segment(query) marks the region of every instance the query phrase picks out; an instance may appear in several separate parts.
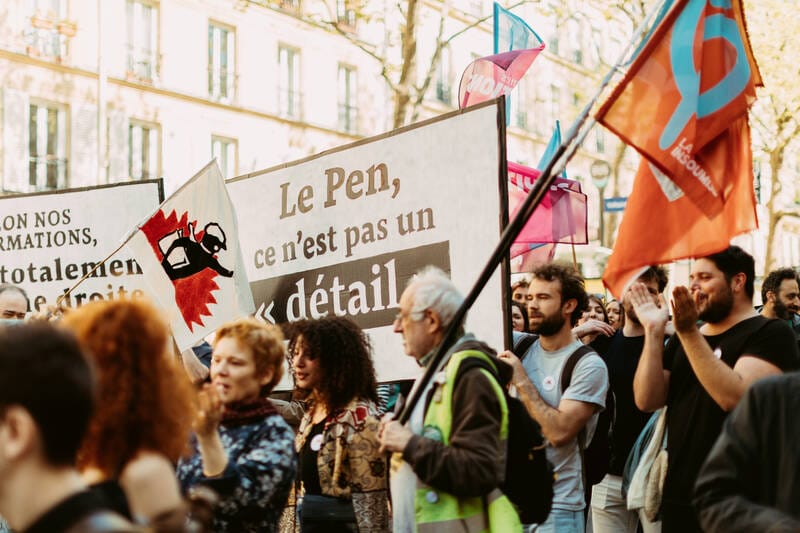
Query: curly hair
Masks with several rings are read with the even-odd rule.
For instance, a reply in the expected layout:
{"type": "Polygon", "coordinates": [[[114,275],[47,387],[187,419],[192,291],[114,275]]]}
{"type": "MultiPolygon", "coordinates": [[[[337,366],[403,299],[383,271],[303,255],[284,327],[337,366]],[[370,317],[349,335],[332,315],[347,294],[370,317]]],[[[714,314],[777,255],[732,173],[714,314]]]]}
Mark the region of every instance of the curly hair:
{"type": "Polygon", "coordinates": [[[115,477],[142,450],[158,452],[175,462],[186,449],[192,421],[194,393],[188,378],[172,357],[170,331],[159,311],[142,298],[92,302],[68,313],[62,321],[63,326],[73,331],[95,368],[98,382],[97,408],[78,454],[78,468],[95,467],[106,476],[115,477]]]}
{"type": "Polygon", "coordinates": [[[283,375],[283,362],[285,354],[283,343],[284,339],[281,330],[276,326],[268,325],[248,316],[223,325],[216,332],[214,347],[221,338],[231,337],[250,349],[253,355],[257,378],[264,375],[271,369],[273,373],[272,381],[261,388],[262,397],[266,395],[280,382],[283,375]]]}
{"type": "Polygon", "coordinates": [[[588,299],[583,278],[572,265],[557,263],[550,263],[539,266],[532,272],[533,278],[549,282],[556,281],[560,281],[561,299],[562,306],[567,301],[571,299],[575,299],[577,304],[575,309],[571,315],[571,325],[575,325],[588,305],[588,299]]]}
{"type": "Polygon", "coordinates": [[[365,333],[352,321],[344,317],[329,316],[315,320],[301,320],[288,325],[289,353],[293,354],[301,336],[303,347],[310,359],[318,360],[319,367],[322,378],[316,391],[321,401],[325,403],[329,413],[334,413],[343,408],[354,399],[363,399],[378,402],[376,377],[371,354],[371,345],[365,333]]]}

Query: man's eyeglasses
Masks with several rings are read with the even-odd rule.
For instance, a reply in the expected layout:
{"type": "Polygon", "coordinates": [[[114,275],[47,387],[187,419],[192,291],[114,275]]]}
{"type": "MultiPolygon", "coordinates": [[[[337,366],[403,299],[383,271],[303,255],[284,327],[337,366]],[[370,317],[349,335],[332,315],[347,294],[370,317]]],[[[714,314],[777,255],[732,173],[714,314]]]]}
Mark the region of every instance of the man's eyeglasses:
{"type": "Polygon", "coordinates": [[[424,316],[425,310],[421,311],[414,311],[406,313],[402,312],[403,311],[399,312],[395,315],[393,323],[395,322],[402,321],[402,318],[409,317],[411,321],[416,321],[420,320],[424,316]],[[415,315],[417,316],[415,319],[415,315]]]}

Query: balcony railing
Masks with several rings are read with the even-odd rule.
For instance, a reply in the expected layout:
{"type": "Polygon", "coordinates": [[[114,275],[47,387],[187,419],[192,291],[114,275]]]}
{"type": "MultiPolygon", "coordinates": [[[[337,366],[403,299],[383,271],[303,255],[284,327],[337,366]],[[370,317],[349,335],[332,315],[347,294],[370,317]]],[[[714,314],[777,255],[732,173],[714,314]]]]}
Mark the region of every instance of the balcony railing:
{"type": "Polygon", "coordinates": [[[139,48],[129,45],[127,47],[127,74],[129,78],[134,78],[140,81],[151,82],[158,76],[158,66],[157,57],[154,51],[146,48],[139,48]]]}
{"type": "Polygon", "coordinates": [[[210,98],[216,100],[224,102],[229,102],[233,101],[235,95],[236,81],[236,74],[229,69],[223,68],[209,68],[208,73],[208,93],[210,98]]]}
{"type": "Polygon", "coordinates": [[[278,88],[278,112],[281,117],[296,119],[302,119],[302,93],[299,91],[292,90],[285,88],[278,88]]]}
{"type": "Polygon", "coordinates": [[[354,105],[344,104],[339,104],[338,109],[338,123],[339,129],[348,133],[356,133],[357,129],[357,122],[358,116],[357,109],[354,105]]]}
{"type": "Polygon", "coordinates": [[[29,156],[29,184],[32,190],[37,191],[60,189],[66,188],[68,184],[68,160],[65,158],[58,158],[53,155],[29,156]]]}

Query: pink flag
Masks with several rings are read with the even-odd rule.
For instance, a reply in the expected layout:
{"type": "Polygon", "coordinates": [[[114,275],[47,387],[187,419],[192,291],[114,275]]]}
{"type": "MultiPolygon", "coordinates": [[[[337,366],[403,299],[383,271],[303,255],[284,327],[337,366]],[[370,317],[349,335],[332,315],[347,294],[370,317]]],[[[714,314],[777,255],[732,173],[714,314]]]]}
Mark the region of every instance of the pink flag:
{"type": "Polygon", "coordinates": [[[217,164],[213,161],[191,179],[161,205],[153,215],[139,226],[129,238],[127,245],[141,267],[150,290],[148,294],[164,309],[168,316],[176,342],[181,350],[186,349],[225,322],[253,312],[254,306],[239,246],[236,215],[217,164]]]}
{"type": "MultiPolygon", "coordinates": [[[[524,227],[511,248],[511,257],[530,251],[530,244],[542,243],[588,244],[587,219],[587,196],[581,192],[580,182],[563,178],[556,178],[542,201],[524,227]]],[[[540,174],[539,170],[508,162],[509,178],[509,204],[512,219],[515,216],[531,187],[540,174]]]]}
{"type": "Polygon", "coordinates": [[[459,107],[463,108],[496,98],[501,95],[506,95],[510,93],[527,71],[534,60],[544,48],[544,43],[535,48],[511,51],[476,59],[467,67],[462,76],[459,88],[459,107]]]}
{"type": "MultiPolygon", "coordinates": [[[[556,248],[556,243],[541,243],[539,244],[526,244],[517,249],[518,253],[511,260],[511,273],[525,273],[530,272],[539,264],[552,262],[556,248]],[[527,250],[521,252],[522,247],[527,247],[527,250]]],[[[521,246],[516,244],[513,246],[521,246]]]]}

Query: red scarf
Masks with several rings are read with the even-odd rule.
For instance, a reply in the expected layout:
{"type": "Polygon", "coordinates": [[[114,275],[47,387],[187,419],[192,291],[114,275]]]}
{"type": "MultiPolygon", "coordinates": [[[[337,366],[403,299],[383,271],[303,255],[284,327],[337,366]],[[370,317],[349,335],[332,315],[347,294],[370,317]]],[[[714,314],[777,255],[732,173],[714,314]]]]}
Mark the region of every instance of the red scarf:
{"type": "Polygon", "coordinates": [[[226,405],[222,417],[221,424],[227,427],[234,427],[248,424],[262,420],[266,417],[273,414],[277,414],[277,410],[267,396],[252,401],[242,402],[236,402],[226,405]]]}

